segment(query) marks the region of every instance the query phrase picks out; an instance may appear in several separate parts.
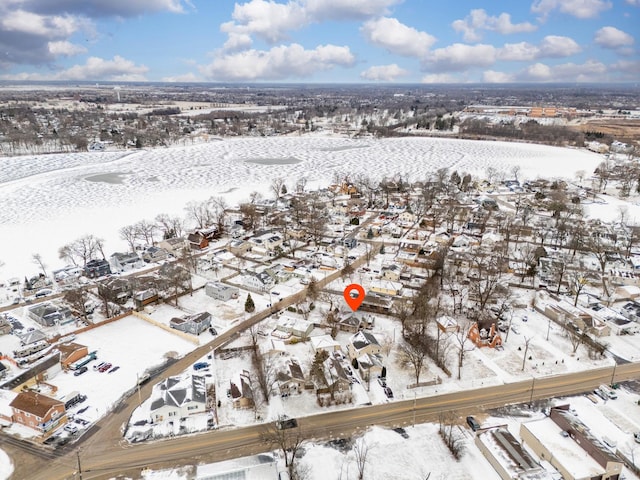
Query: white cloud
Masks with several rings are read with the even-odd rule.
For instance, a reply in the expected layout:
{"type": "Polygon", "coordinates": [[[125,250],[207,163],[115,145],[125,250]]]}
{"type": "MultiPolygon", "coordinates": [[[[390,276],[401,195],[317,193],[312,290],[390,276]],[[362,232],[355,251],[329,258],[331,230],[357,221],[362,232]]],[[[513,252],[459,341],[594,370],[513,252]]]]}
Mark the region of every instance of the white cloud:
{"type": "Polygon", "coordinates": [[[597,44],[605,48],[615,49],[632,45],[634,42],[633,36],[623,31],[611,26],[605,26],[597,31],[594,39],[597,44]]]}
{"type": "MultiPolygon", "coordinates": [[[[234,34],[255,35],[273,44],[288,38],[288,32],[302,28],[308,24],[330,20],[358,20],[370,18],[388,13],[388,7],[399,3],[404,0],[290,0],[285,3],[279,3],[272,0],[250,0],[243,4],[235,3],[231,21],[223,23],[220,28],[223,33],[234,34]]],[[[246,40],[243,45],[248,48],[246,40]]],[[[230,46],[237,46],[232,42],[230,46]]]]}
{"type": "Polygon", "coordinates": [[[368,41],[373,44],[386,49],[390,52],[395,54],[420,58],[425,56],[430,48],[436,40],[433,36],[425,32],[421,32],[400,22],[396,18],[383,17],[373,20],[367,21],[360,29],[363,34],[368,41]]]}
{"type": "Polygon", "coordinates": [[[570,56],[580,52],[581,48],[573,39],[563,36],[549,35],[544,38],[540,44],[540,57],[558,57],[558,58],[570,56]]]}
{"type": "Polygon", "coordinates": [[[182,83],[201,82],[202,80],[200,77],[191,72],[179,75],[164,77],[160,80],[164,82],[175,83],[182,83]]]}
{"type": "Polygon", "coordinates": [[[68,41],[55,41],[48,43],[48,48],[52,55],[57,56],[74,56],[88,52],[86,48],[80,45],[74,44],[68,41]]]}
{"type": "Polygon", "coordinates": [[[22,10],[4,12],[0,24],[0,29],[7,32],[14,32],[36,36],[52,38],[66,38],[79,30],[80,26],[78,19],[69,15],[62,15],[46,16],[22,10]]]}
{"type": "Polygon", "coordinates": [[[516,75],[518,81],[553,82],[595,82],[608,80],[608,67],[604,64],[600,62],[590,60],[582,64],[568,63],[550,66],[542,63],[538,63],[531,65],[521,72],[516,75]]]}
{"type": "Polygon", "coordinates": [[[368,80],[375,81],[393,82],[399,77],[405,76],[409,74],[408,70],[403,69],[396,64],[391,64],[389,65],[373,66],[360,73],[361,78],[368,80]]]}
{"type": "Polygon", "coordinates": [[[640,0],[626,0],[626,3],[633,6],[640,6],[640,0]]]}
{"type": "Polygon", "coordinates": [[[426,58],[426,62],[428,66],[428,70],[445,71],[462,71],[472,67],[484,67],[492,65],[496,61],[498,50],[492,45],[485,44],[469,45],[457,43],[446,47],[434,50],[426,58]]]}
{"type": "Polygon", "coordinates": [[[573,16],[577,18],[584,19],[597,17],[600,13],[611,8],[612,2],[605,0],[535,0],[531,7],[531,11],[541,15],[542,20],[546,19],[553,10],[558,9],[562,12],[573,16]]]}
{"type": "Polygon", "coordinates": [[[137,65],[133,62],[117,55],[110,60],[106,60],[98,57],[89,57],[84,65],[76,65],[55,75],[55,79],[60,80],[100,80],[123,81],[146,81],[145,75],[148,71],[147,67],[143,65],[137,65]]]}
{"type": "Polygon", "coordinates": [[[556,36],[545,36],[539,45],[534,45],[527,42],[522,42],[514,44],[506,44],[499,50],[498,57],[500,60],[511,61],[530,61],[542,58],[558,58],[571,56],[581,51],[581,47],[572,39],[568,37],[556,36]]]}
{"type": "Polygon", "coordinates": [[[478,42],[482,37],[480,30],[494,31],[504,35],[516,33],[531,32],[537,30],[538,27],[528,22],[524,22],[516,24],[512,24],[510,14],[506,13],[502,13],[498,16],[489,16],[484,9],[473,9],[465,19],[461,20],[455,20],[452,24],[453,29],[458,32],[462,32],[464,40],[470,42],[478,42]]]}
{"type": "Polygon", "coordinates": [[[229,32],[227,41],[223,44],[223,50],[230,52],[234,52],[247,49],[252,45],[252,41],[251,36],[245,33],[229,32]]]}
{"type": "Polygon", "coordinates": [[[143,65],[137,65],[133,62],[117,55],[110,60],[106,60],[98,57],[89,57],[84,65],[76,65],[64,70],[48,75],[40,73],[23,73],[4,75],[0,76],[0,78],[7,80],[89,80],[112,81],[147,81],[145,75],[148,71],[147,67],[143,65]]]}
{"type": "Polygon", "coordinates": [[[384,15],[388,13],[391,6],[401,3],[404,0],[302,0],[311,18],[315,21],[331,20],[358,19],[364,19],[380,15],[384,15]]]}
{"type": "Polygon", "coordinates": [[[514,81],[514,75],[509,73],[502,72],[490,70],[486,70],[488,71],[483,72],[483,82],[488,83],[508,83],[514,81]]]}
{"type": "Polygon", "coordinates": [[[431,84],[450,83],[461,83],[459,79],[453,75],[449,74],[427,74],[421,78],[421,83],[431,84]]]}
{"type": "Polygon", "coordinates": [[[511,61],[530,61],[536,59],[540,54],[540,49],[536,46],[527,42],[519,42],[521,43],[509,44],[505,44],[500,50],[498,56],[500,60],[511,61]]]}
{"type": "Polygon", "coordinates": [[[287,31],[298,29],[309,23],[305,9],[297,2],[290,2],[285,4],[277,3],[271,0],[253,0],[243,4],[235,4],[232,15],[233,21],[223,23],[220,28],[223,32],[230,34],[256,35],[272,44],[287,38],[287,31]]]}
{"type": "Polygon", "coordinates": [[[221,55],[208,65],[200,67],[201,72],[206,78],[216,80],[241,81],[270,80],[278,80],[290,78],[302,78],[309,77],[320,71],[328,70],[337,66],[350,67],[355,63],[355,58],[348,46],[322,45],[308,51],[298,44],[291,44],[274,47],[266,51],[262,51],[253,49],[231,54],[221,55]]]}

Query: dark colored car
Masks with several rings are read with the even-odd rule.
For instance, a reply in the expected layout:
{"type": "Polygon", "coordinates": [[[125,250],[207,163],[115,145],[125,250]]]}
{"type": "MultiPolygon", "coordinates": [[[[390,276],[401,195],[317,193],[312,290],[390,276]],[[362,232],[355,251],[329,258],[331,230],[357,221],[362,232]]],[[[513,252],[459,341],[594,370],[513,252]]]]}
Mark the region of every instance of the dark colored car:
{"type": "Polygon", "coordinates": [[[289,419],[284,419],[280,420],[275,423],[277,429],[282,430],[293,428],[297,428],[298,424],[296,419],[291,418],[289,419]]]}
{"type": "Polygon", "coordinates": [[[120,367],[119,366],[115,366],[109,370],[108,373],[112,373],[117,371],[120,367]]]}
{"type": "Polygon", "coordinates": [[[88,371],[88,367],[86,366],[84,366],[78,369],[74,372],[74,376],[78,376],[83,374],[88,371]]]}
{"type": "Polygon", "coordinates": [[[397,433],[403,437],[403,438],[408,439],[409,437],[409,436],[405,429],[401,427],[397,427],[399,428],[394,428],[393,431],[397,433]]]}
{"type": "Polygon", "coordinates": [[[387,387],[383,387],[385,393],[388,398],[394,398],[393,393],[391,389],[392,388],[387,387]]]}
{"type": "Polygon", "coordinates": [[[467,418],[466,416],[466,421],[469,426],[474,432],[478,430],[481,426],[479,422],[472,416],[468,416],[467,418]]]}

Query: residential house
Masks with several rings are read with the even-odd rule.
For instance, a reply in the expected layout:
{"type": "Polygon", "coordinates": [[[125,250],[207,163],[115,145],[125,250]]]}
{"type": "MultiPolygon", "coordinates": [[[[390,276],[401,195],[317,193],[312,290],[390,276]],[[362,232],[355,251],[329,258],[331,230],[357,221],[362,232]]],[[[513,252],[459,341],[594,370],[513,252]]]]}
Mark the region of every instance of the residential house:
{"type": "Polygon", "coordinates": [[[24,346],[39,342],[46,341],[48,337],[40,330],[34,330],[28,331],[24,333],[17,334],[20,339],[21,345],[25,345],[24,346]]]}
{"type": "Polygon", "coordinates": [[[381,347],[375,336],[371,333],[364,331],[360,331],[349,339],[349,342],[347,346],[347,351],[350,358],[352,360],[366,354],[371,354],[378,355],[381,351],[381,347]]]}
{"type": "Polygon", "coordinates": [[[169,377],[158,384],[154,385],[151,396],[150,416],[153,423],[157,423],[169,420],[177,421],[181,418],[202,413],[206,411],[207,397],[206,385],[204,376],[189,375],[181,376],[169,377]]]}
{"type": "Polygon", "coordinates": [[[260,292],[264,292],[270,290],[275,284],[275,280],[267,273],[263,271],[262,272],[258,272],[247,270],[242,273],[241,280],[244,286],[251,290],[260,292]]]}
{"type": "Polygon", "coordinates": [[[179,318],[175,317],[170,320],[170,327],[181,331],[195,335],[200,335],[202,332],[207,330],[211,325],[211,321],[212,315],[207,312],[200,313],[189,315],[179,318]]]}
{"type": "Polygon", "coordinates": [[[234,408],[253,408],[254,404],[254,398],[249,373],[248,371],[244,370],[237,375],[235,380],[230,380],[230,387],[229,391],[231,400],[234,408]]]}
{"type": "Polygon", "coordinates": [[[276,326],[276,330],[301,338],[307,338],[313,330],[314,324],[311,322],[301,319],[284,315],[279,318],[276,326]]]}
{"type": "Polygon", "coordinates": [[[106,259],[95,259],[88,261],[84,268],[84,273],[86,277],[92,278],[96,278],[108,275],[112,273],[109,263],[106,259]]]}
{"type": "Polygon", "coordinates": [[[252,244],[247,241],[239,239],[231,241],[228,246],[230,252],[236,255],[242,255],[251,250],[252,244]]]}
{"type": "Polygon", "coordinates": [[[160,262],[165,260],[169,257],[169,252],[163,248],[156,246],[148,246],[143,252],[141,256],[144,261],[148,263],[155,262],[160,262]]]}
{"type": "Polygon", "coordinates": [[[126,277],[112,277],[103,281],[98,284],[98,289],[101,295],[109,299],[113,302],[121,305],[125,303],[128,299],[132,297],[133,289],[130,279],[126,277]]]}
{"type": "Polygon", "coordinates": [[[444,333],[456,333],[459,331],[460,327],[456,319],[452,317],[444,315],[436,319],[436,323],[440,331],[444,333]]]}
{"type": "Polygon", "coordinates": [[[391,262],[389,262],[382,265],[381,272],[382,279],[387,280],[393,282],[399,282],[402,272],[407,269],[405,265],[401,265],[391,262]]]}
{"type": "Polygon", "coordinates": [[[351,375],[346,371],[341,358],[336,358],[335,354],[328,357],[323,363],[320,369],[314,368],[313,378],[316,390],[316,395],[324,395],[329,394],[334,395],[338,392],[346,391],[351,389],[351,375]]]}
{"type": "Polygon", "coordinates": [[[63,401],[61,401],[33,391],[20,392],[11,402],[10,405],[12,412],[12,418],[13,422],[26,426],[39,432],[43,435],[63,424],[67,421],[66,413],[63,401]]]}
{"type": "Polygon", "coordinates": [[[206,236],[199,232],[195,232],[188,235],[187,239],[189,246],[192,250],[203,250],[209,246],[209,241],[206,236]]]}
{"type": "Polygon", "coordinates": [[[185,249],[189,247],[189,243],[185,238],[181,237],[172,237],[158,242],[157,246],[163,249],[175,257],[180,257],[183,253],[185,249]]]}
{"type": "Polygon", "coordinates": [[[75,318],[70,308],[49,302],[46,302],[34,305],[27,308],[27,314],[29,318],[35,321],[44,327],[48,327],[56,325],[62,325],[74,321],[75,318]]]}
{"type": "Polygon", "coordinates": [[[310,337],[310,341],[313,350],[315,354],[319,351],[325,351],[329,353],[332,353],[337,351],[341,351],[341,347],[340,343],[335,340],[329,335],[319,335],[310,337]]]}
{"type": "Polygon", "coordinates": [[[301,367],[299,363],[295,360],[291,360],[286,364],[285,368],[276,373],[276,379],[281,396],[286,396],[301,393],[304,389],[306,382],[306,380],[301,367]]]}
{"type": "Polygon", "coordinates": [[[0,363],[0,379],[4,379],[6,376],[8,372],[8,370],[6,366],[1,362],[0,363]]]}
{"type": "Polygon", "coordinates": [[[205,286],[205,291],[206,295],[214,299],[222,301],[227,301],[231,299],[236,299],[239,295],[239,290],[237,287],[228,285],[221,282],[208,282],[205,286]]]}
{"type": "Polygon", "coordinates": [[[67,266],[61,269],[55,270],[52,273],[55,281],[60,284],[70,284],[74,282],[81,276],[83,272],[81,268],[76,266],[67,266]]]}
{"type": "Polygon", "coordinates": [[[71,342],[72,343],[66,343],[60,344],[56,347],[60,353],[60,362],[64,370],[68,369],[71,365],[89,354],[87,346],[71,342]]]}
{"type": "Polygon", "coordinates": [[[135,252],[129,252],[125,253],[117,252],[110,256],[110,262],[111,268],[113,272],[122,272],[129,271],[137,269],[144,267],[145,263],[135,252]]]}
{"type": "Polygon", "coordinates": [[[369,288],[369,292],[374,293],[385,296],[400,296],[403,286],[401,283],[387,280],[375,280],[371,282],[369,288]]]}

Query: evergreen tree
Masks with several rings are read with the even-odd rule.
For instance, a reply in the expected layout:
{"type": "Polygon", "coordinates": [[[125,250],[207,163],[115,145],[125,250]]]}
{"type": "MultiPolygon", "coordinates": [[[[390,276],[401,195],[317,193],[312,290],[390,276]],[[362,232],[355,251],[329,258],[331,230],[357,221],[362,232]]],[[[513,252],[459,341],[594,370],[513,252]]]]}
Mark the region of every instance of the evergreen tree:
{"type": "Polygon", "coordinates": [[[251,296],[250,293],[249,293],[245,302],[245,310],[247,313],[251,313],[255,311],[255,305],[251,296]]]}
{"type": "Polygon", "coordinates": [[[372,239],[374,235],[372,230],[370,226],[369,228],[366,235],[367,239],[372,239]]]}

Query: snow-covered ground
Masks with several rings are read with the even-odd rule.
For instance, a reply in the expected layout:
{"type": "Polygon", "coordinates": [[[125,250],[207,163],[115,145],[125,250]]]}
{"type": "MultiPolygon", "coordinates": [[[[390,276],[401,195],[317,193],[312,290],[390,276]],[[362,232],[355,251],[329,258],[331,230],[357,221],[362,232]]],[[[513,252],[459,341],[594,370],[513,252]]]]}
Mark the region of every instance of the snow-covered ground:
{"type": "Polygon", "coordinates": [[[7,454],[2,450],[0,450],[0,479],[9,479],[13,471],[13,464],[11,460],[7,454]]]}
{"type": "Polygon", "coordinates": [[[423,138],[349,140],[341,138],[305,138],[243,138],[196,145],[148,151],[27,156],[3,158],[3,168],[0,177],[0,223],[2,230],[0,241],[0,258],[6,265],[0,273],[3,277],[22,276],[38,269],[31,261],[32,254],[39,252],[50,269],[62,266],[57,253],[61,246],[85,234],[92,234],[105,240],[107,252],[126,249],[126,244],[118,237],[120,227],[164,213],[183,216],[185,205],[192,200],[202,200],[216,195],[225,196],[230,204],[246,199],[254,189],[270,197],[270,179],[283,176],[291,183],[301,178],[307,178],[309,189],[330,183],[336,173],[352,176],[363,174],[378,178],[400,174],[406,180],[418,180],[435,170],[443,167],[482,175],[489,166],[509,176],[513,166],[520,166],[519,178],[552,177],[573,178],[579,169],[590,173],[601,160],[601,156],[587,151],[528,144],[423,138]]]}

